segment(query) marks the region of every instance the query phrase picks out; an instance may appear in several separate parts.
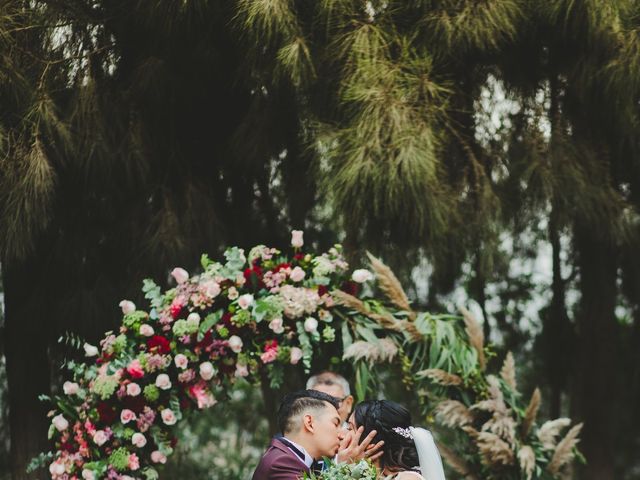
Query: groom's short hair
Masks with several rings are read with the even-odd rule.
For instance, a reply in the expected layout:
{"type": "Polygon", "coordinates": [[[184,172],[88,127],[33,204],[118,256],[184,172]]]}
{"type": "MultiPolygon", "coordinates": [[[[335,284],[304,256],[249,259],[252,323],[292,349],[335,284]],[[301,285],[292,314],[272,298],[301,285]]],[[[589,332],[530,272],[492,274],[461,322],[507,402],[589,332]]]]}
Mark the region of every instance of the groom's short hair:
{"type": "Polygon", "coordinates": [[[320,410],[326,408],[328,403],[337,409],[339,408],[338,401],[333,397],[325,393],[313,390],[303,390],[287,394],[283,399],[280,405],[277,416],[279,429],[284,434],[292,432],[299,426],[298,419],[302,414],[311,410],[320,410]]]}

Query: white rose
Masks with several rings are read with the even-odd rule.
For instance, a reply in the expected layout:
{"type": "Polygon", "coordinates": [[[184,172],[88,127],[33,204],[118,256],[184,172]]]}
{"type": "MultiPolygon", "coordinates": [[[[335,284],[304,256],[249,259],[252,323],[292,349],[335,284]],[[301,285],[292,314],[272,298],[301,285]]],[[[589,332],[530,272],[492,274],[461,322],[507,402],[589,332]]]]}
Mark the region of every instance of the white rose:
{"type": "Polygon", "coordinates": [[[274,333],[279,334],[284,332],[283,321],[282,317],[277,317],[270,321],[269,326],[268,324],[269,327],[274,333]]]}
{"type": "Polygon", "coordinates": [[[228,290],[228,298],[233,301],[234,300],[238,298],[239,294],[236,288],[232,286],[228,290]]]}
{"type": "Polygon", "coordinates": [[[99,352],[98,348],[94,346],[87,343],[85,343],[83,347],[85,351],[85,355],[86,357],[90,357],[97,356],[99,352]]]}
{"type": "Polygon", "coordinates": [[[146,437],[141,433],[135,432],[137,433],[134,433],[131,439],[133,445],[134,445],[139,448],[143,448],[147,443],[146,437]]]}
{"type": "Polygon", "coordinates": [[[66,419],[62,414],[59,414],[52,419],[52,423],[57,430],[61,432],[67,429],[69,425],[69,423],[66,419]]]}
{"type": "Polygon", "coordinates": [[[360,283],[366,283],[364,282],[370,281],[374,278],[373,274],[369,271],[365,269],[358,269],[353,272],[352,276],[352,280],[355,282],[360,283]]]}
{"type": "Polygon", "coordinates": [[[169,376],[166,374],[159,374],[156,379],[155,384],[157,387],[163,390],[167,390],[171,388],[172,385],[169,376]]]}
{"type": "Polygon", "coordinates": [[[200,374],[201,378],[208,381],[209,380],[214,377],[215,371],[215,370],[211,362],[204,362],[200,364],[199,369],[200,374]]]}
{"type": "Polygon", "coordinates": [[[105,443],[107,442],[108,438],[107,434],[103,430],[99,430],[94,433],[93,437],[93,441],[96,445],[101,446],[105,443]]]}
{"type": "Polygon", "coordinates": [[[183,354],[177,354],[174,359],[174,362],[177,368],[185,369],[188,365],[188,358],[183,354]]]}
{"type": "Polygon", "coordinates": [[[78,384],[74,382],[66,381],[63,385],[63,390],[66,395],[74,395],[78,393],[80,389],[78,384]]]}
{"type": "Polygon", "coordinates": [[[297,266],[291,271],[290,277],[292,281],[297,282],[302,281],[305,277],[305,271],[301,268],[297,266]]]}
{"type": "Polygon", "coordinates": [[[65,467],[63,464],[56,461],[50,464],[49,470],[52,475],[57,476],[63,475],[65,472],[65,467]]]}
{"type": "Polygon", "coordinates": [[[142,335],[148,337],[149,337],[155,334],[153,327],[147,324],[143,324],[140,326],[139,333],[142,335]]]}
{"type": "Polygon", "coordinates": [[[122,310],[123,314],[127,315],[128,314],[135,312],[136,308],[135,304],[132,302],[128,300],[122,300],[119,304],[122,310]]]}
{"type": "Polygon", "coordinates": [[[174,425],[177,421],[177,419],[174,413],[171,409],[163,409],[161,412],[161,417],[163,421],[166,425],[174,425]]]}
{"type": "Polygon", "coordinates": [[[196,323],[194,324],[199,324],[201,319],[200,315],[198,313],[194,312],[188,315],[187,320],[189,322],[196,323]]]}
{"type": "Polygon", "coordinates": [[[230,348],[234,353],[238,353],[242,350],[243,346],[243,342],[241,338],[236,335],[234,335],[229,338],[228,343],[230,348]]]}
{"type": "Polygon", "coordinates": [[[300,230],[294,230],[290,233],[292,234],[291,241],[291,245],[295,248],[299,248],[303,246],[304,244],[303,238],[303,234],[304,232],[300,230]]]}
{"type": "Polygon", "coordinates": [[[245,294],[241,296],[240,296],[238,300],[238,304],[241,308],[245,310],[249,308],[253,303],[254,299],[253,295],[249,294],[245,294]]]}
{"type": "Polygon", "coordinates": [[[92,470],[84,469],[82,471],[82,478],[85,480],[95,480],[95,476],[92,470]]]}
{"type": "Polygon", "coordinates": [[[187,271],[181,268],[177,267],[172,270],[171,274],[179,285],[187,281],[189,277],[189,275],[187,271]]]}
{"type": "Polygon", "coordinates": [[[290,359],[290,363],[294,365],[298,363],[303,356],[303,351],[299,348],[294,346],[291,350],[290,359]]]}
{"type": "Polygon", "coordinates": [[[308,317],[305,321],[304,323],[304,327],[305,331],[309,333],[313,333],[317,331],[318,323],[316,319],[312,317],[308,317]]]}
{"type": "Polygon", "coordinates": [[[138,396],[141,392],[141,387],[136,383],[128,383],[126,389],[127,395],[132,396],[138,396]]]}

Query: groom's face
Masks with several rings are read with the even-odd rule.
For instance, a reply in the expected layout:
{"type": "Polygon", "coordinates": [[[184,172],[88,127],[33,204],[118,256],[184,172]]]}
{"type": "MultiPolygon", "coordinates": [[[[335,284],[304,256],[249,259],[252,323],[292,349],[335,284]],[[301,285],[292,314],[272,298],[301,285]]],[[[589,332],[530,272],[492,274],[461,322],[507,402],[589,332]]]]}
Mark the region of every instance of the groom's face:
{"type": "Polygon", "coordinates": [[[318,460],[322,457],[334,457],[337,453],[344,433],[341,427],[342,422],[336,409],[331,405],[327,404],[325,408],[321,410],[314,417],[313,433],[314,441],[318,454],[318,460]]]}

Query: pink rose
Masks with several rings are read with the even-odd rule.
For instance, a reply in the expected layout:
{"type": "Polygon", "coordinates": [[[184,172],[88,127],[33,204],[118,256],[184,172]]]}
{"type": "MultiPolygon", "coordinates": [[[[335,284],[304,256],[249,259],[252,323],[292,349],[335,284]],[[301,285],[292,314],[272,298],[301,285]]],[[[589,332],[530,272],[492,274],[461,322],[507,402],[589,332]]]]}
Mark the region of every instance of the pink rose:
{"type": "Polygon", "coordinates": [[[183,354],[177,354],[174,359],[174,362],[177,368],[183,369],[187,368],[188,364],[188,358],[183,354]]]}
{"type": "Polygon", "coordinates": [[[167,390],[171,388],[172,385],[169,376],[166,374],[159,374],[156,379],[155,384],[157,387],[163,390],[167,390]]]}
{"type": "Polygon", "coordinates": [[[249,375],[249,372],[247,366],[248,365],[238,364],[236,366],[235,376],[238,377],[245,377],[249,375]]]}
{"type": "Polygon", "coordinates": [[[262,353],[260,357],[263,363],[266,364],[270,363],[276,360],[277,356],[277,349],[270,349],[263,353],[262,353]]]}
{"type": "Polygon", "coordinates": [[[49,470],[52,475],[55,479],[56,476],[60,476],[64,474],[66,470],[64,464],[63,464],[58,461],[54,461],[56,462],[51,463],[49,467],[49,470]]]}
{"type": "Polygon", "coordinates": [[[373,279],[373,274],[369,271],[365,269],[358,269],[353,272],[352,276],[352,280],[357,283],[364,283],[373,279]]]}
{"type": "Polygon", "coordinates": [[[108,440],[109,438],[105,431],[101,430],[97,430],[93,436],[93,441],[96,445],[101,446],[105,444],[108,440]]]}
{"type": "Polygon", "coordinates": [[[172,270],[171,274],[174,278],[178,284],[180,284],[184,283],[188,280],[189,276],[188,272],[185,270],[181,268],[177,267],[172,270]]]}
{"type": "Polygon", "coordinates": [[[84,469],[82,471],[82,478],[85,480],[95,480],[95,476],[92,470],[84,469]]]}
{"type": "Polygon", "coordinates": [[[303,246],[304,245],[303,236],[303,231],[299,230],[293,230],[291,233],[291,245],[295,248],[299,248],[303,246]]]}
{"type": "Polygon", "coordinates": [[[74,395],[78,393],[80,389],[78,384],[74,382],[65,381],[63,385],[63,390],[66,395],[74,395]]]}
{"type": "Polygon", "coordinates": [[[153,327],[147,324],[143,324],[140,326],[139,333],[142,335],[148,337],[153,336],[155,332],[154,331],[153,327]]]}
{"type": "Polygon", "coordinates": [[[167,457],[161,452],[157,450],[151,453],[151,458],[152,462],[157,463],[165,464],[167,460],[167,457]]]}
{"type": "Polygon", "coordinates": [[[174,413],[171,409],[163,409],[161,412],[161,417],[163,421],[166,425],[173,425],[177,422],[177,418],[174,413]]]}
{"type": "Polygon", "coordinates": [[[294,365],[298,363],[302,358],[303,356],[303,352],[300,348],[296,347],[291,348],[290,359],[290,363],[294,365]]]}
{"type": "Polygon", "coordinates": [[[137,432],[135,433],[134,433],[131,439],[133,445],[134,445],[139,448],[143,448],[147,443],[146,437],[141,433],[137,432]]]}
{"type": "Polygon", "coordinates": [[[197,400],[198,408],[202,409],[210,407],[215,405],[216,401],[211,392],[207,389],[206,383],[202,382],[198,382],[198,383],[190,387],[189,391],[193,397],[197,400]]]}
{"type": "Polygon", "coordinates": [[[220,294],[221,290],[220,286],[216,281],[210,280],[203,283],[202,286],[203,291],[206,296],[212,299],[216,297],[220,294]]]}
{"type": "Polygon", "coordinates": [[[134,359],[126,368],[128,374],[133,378],[142,378],[144,375],[144,370],[139,360],[138,359],[134,359]]]}
{"type": "Polygon", "coordinates": [[[269,326],[268,324],[269,327],[274,333],[279,334],[284,332],[283,321],[282,317],[277,317],[270,321],[269,326]]]}
{"type": "Polygon", "coordinates": [[[243,342],[241,338],[236,335],[232,335],[229,339],[228,341],[229,347],[234,353],[238,353],[242,350],[243,346],[243,342]]]}
{"type": "Polygon", "coordinates": [[[134,397],[134,396],[138,396],[141,392],[141,387],[136,383],[131,383],[127,384],[126,389],[127,395],[134,397]]]}
{"type": "Polygon", "coordinates": [[[201,378],[208,381],[209,380],[214,377],[215,371],[215,370],[211,362],[202,362],[199,367],[199,371],[201,378]]]}
{"type": "Polygon", "coordinates": [[[134,453],[131,453],[129,457],[128,468],[135,471],[136,470],[140,468],[139,460],[138,456],[134,453]]]}
{"type": "Polygon", "coordinates": [[[128,409],[123,409],[121,412],[120,418],[122,423],[126,424],[136,419],[136,415],[135,414],[132,410],[128,409]]]}
{"type": "Polygon", "coordinates": [[[302,268],[298,267],[295,267],[291,272],[290,277],[292,281],[297,282],[302,281],[305,277],[305,272],[302,268]]]}
{"type": "Polygon", "coordinates": [[[249,294],[245,294],[241,296],[240,296],[238,300],[238,305],[244,310],[248,309],[253,303],[254,299],[253,295],[249,294]]]}
{"type": "Polygon", "coordinates": [[[127,315],[132,313],[135,312],[136,308],[135,304],[132,302],[128,300],[122,300],[119,304],[122,310],[123,314],[127,315]]]}
{"type": "Polygon", "coordinates": [[[61,432],[67,429],[69,425],[69,423],[66,419],[62,414],[59,414],[52,419],[52,423],[55,428],[59,431],[61,432]]]}
{"type": "Polygon", "coordinates": [[[305,320],[304,325],[304,330],[309,333],[315,333],[317,330],[318,325],[318,321],[313,317],[309,317],[305,320]]]}

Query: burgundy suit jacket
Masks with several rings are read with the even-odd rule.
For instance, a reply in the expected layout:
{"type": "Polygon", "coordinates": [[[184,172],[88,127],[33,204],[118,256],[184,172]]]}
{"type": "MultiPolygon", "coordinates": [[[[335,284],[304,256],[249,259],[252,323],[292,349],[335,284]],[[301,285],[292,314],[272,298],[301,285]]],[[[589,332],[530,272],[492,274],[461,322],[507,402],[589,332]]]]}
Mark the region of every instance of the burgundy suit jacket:
{"type": "Polygon", "coordinates": [[[299,480],[305,472],[310,474],[310,470],[300,458],[278,439],[274,437],[269,447],[263,456],[253,475],[252,480],[299,480]]]}

